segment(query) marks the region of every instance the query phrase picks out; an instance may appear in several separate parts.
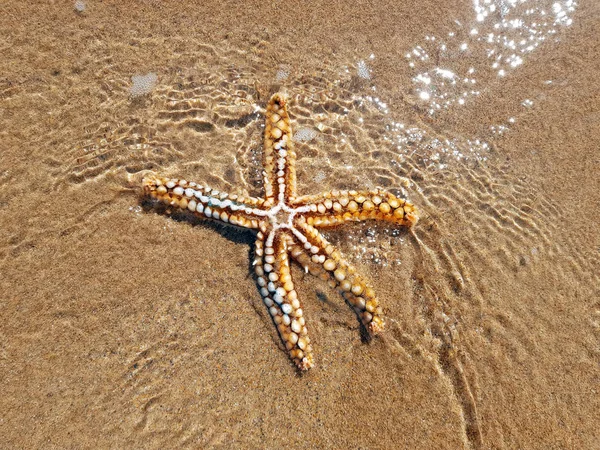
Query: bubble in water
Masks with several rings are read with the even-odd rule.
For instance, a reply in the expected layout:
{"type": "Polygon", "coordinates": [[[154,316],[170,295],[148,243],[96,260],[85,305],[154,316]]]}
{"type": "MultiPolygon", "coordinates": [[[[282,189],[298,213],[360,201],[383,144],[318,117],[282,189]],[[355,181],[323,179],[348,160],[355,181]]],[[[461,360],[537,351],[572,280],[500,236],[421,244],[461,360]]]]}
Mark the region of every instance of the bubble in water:
{"type": "Polygon", "coordinates": [[[280,82],[285,80],[289,77],[290,73],[290,68],[287,66],[281,65],[283,66],[280,66],[275,76],[275,78],[276,82],[280,82]]]}
{"type": "Polygon", "coordinates": [[[316,130],[312,128],[305,127],[299,129],[295,132],[293,137],[295,141],[302,142],[306,142],[310,141],[316,137],[317,136],[317,132],[316,130]]]}
{"type": "Polygon", "coordinates": [[[149,73],[144,75],[135,75],[131,77],[133,84],[129,91],[131,96],[134,97],[145,95],[150,93],[154,88],[158,80],[157,74],[153,73],[149,73]]]}
{"type": "Polygon", "coordinates": [[[366,63],[363,59],[357,63],[357,73],[359,77],[365,79],[369,80],[371,77],[371,72],[366,63]]]}

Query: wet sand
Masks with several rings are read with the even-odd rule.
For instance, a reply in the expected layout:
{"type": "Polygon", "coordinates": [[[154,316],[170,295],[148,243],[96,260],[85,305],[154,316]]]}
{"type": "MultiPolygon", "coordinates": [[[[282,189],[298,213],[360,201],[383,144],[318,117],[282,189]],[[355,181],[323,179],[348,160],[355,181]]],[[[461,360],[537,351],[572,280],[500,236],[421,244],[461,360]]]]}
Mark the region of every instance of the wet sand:
{"type": "MultiPolygon", "coordinates": [[[[600,351],[598,160],[600,89],[599,5],[584,2],[564,17],[552,9],[553,2],[531,3],[532,15],[498,2],[498,9],[479,23],[471,2],[338,3],[313,1],[309,4],[209,2],[87,2],[80,13],[71,1],[36,5],[10,1],[2,6],[3,65],[0,80],[2,156],[0,160],[0,378],[5,391],[0,400],[0,447],[7,448],[541,448],[598,448],[600,351]],[[287,356],[251,276],[254,234],[209,224],[194,224],[141,208],[141,179],[150,172],[206,183],[220,190],[261,195],[261,139],[265,103],[277,90],[289,94],[293,129],[305,131],[296,141],[300,193],[381,186],[406,197],[420,208],[421,220],[412,233],[373,223],[344,225],[326,235],[373,284],[386,314],[386,332],[369,343],[362,342],[356,318],[336,291],[296,266],[292,271],[315,351],[316,367],[300,376],[287,356]],[[543,9],[553,19],[536,36],[538,45],[501,76],[486,51],[505,52],[505,45],[476,40],[489,35],[495,22],[521,17],[526,24],[543,9]],[[131,97],[132,76],[155,73],[158,80],[147,95],[131,97]],[[465,91],[463,75],[477,81],[465,91]]],[[[514,31],[499,31],[515,41],[514,31]]]]}

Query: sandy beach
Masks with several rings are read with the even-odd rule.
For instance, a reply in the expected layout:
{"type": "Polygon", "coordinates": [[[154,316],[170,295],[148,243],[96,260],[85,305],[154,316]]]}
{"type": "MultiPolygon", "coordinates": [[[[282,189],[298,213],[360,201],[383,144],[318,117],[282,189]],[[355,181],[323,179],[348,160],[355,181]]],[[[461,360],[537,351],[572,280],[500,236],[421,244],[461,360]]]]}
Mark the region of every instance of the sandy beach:
{"type": "Polygon", "coordinates": [[[0,73],[0,381],[0,449],[162,448],[282,449],[600,449],[600,176],[600,44],[600,2],[545,1],[265,2],[77,1],[22,2],[7,0],[0,7],[2,62],[0,73]],[[252,268],[256,232],[160,213],[142,201],[142,179],[152,175],[187,179],[229,193],[263,197],[263,134],[267,101],[278,91],[287,97],[297,159],[298,193],[382,188],[415,204],[421,219],[411,230],[375,221],[342,224],[322,232],[373,287],[385,314],[385,331],[368,342],[340,292],[294,263],[291,271],[314,349],[315,367],[301,374],[291,361],[262,300],[252,268]]]}

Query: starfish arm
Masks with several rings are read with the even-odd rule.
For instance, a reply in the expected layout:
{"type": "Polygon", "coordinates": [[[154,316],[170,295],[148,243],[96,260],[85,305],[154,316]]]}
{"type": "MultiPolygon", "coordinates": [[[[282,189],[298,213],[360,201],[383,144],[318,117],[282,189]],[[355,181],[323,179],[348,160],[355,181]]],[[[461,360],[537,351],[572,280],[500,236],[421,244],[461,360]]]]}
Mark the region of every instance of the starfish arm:
{"type": "Polygon", "coordinates": [[[383,312],[372,288],[343,257],[340,252],[321,235],[317,229],[303,220],[299,220],[292,229],[296,244],[291,246],[291,256],[307,270],[316,275],[325,275],[324,279],[330,278],[333,286],[337,286],[348,303],[354,310],[362,323],[371,335],[376,334],[384,329],[383,312]]]}
{"type": "Polygon", "coordinates": [[[295,168],[296,154],[293,147],[292,134],[286,99],[282,94],[274,94],[267,105],[264,137],[264,186],[268,205],[283,203],[294,198],[296,194],[296,175],[295,168]]]}
{"type": "Polygon", "coordinates": [[[290,357],[300,370],[308,370],[313,364],[312,349],[301,307],[291,277],[287,243],[289,238],[282,232],[273,230],[265,237],[264,231],[259,231],[256,242],[254,266],[257,277],[257,282],[264,302],[278,330],[280,336],[289,353],[290,357]]]}
{"type": "Polygon", "coordinates": [[[416,209],[412,204],[403,200],[384,190],[377,189],[370,191],[339,191],[335,190],[320,194],[298,197],[292,203],[293,207],[302,208],[309,211],[303,214],[308,224],[318,227],[334,226],[347,221],[360,221],[372,219],[384,220],[390,222],[409,227],[413,226],[418,220],[416,209]]]}
{"type": "Polygon", "coordinates": [[[261,221],[267,214],[262,208],[264,200],[250,197],[231,195],[219,192],[208,187],[184,180],[153,177],[144,179],[143,184],[144,195],[149,198],[184,211],[189,211],[202,218],[210,218],[246,228],[258,228],[261,221]]]}

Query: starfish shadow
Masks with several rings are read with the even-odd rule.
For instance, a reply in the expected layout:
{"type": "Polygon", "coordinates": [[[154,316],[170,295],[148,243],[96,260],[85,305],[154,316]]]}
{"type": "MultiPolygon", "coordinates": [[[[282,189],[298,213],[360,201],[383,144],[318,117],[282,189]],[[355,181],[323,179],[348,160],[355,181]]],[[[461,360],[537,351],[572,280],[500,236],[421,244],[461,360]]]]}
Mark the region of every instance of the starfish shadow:
{"type": "Polygon", "coordinates": [[[171,207],[153,199],[145,197],[141,201],[141,206],[145,212],[155,212],[162,215],[166,215],[176,222],[186,222],[194,226],[202,226],[214,230],[232,242],[239,244],[247,244],[253,249],[256,238],[256,233],[246,228],[227,225],[221,225],[220,223],[208,218],[204,219],[198,217],[191,212],[183,211],[180,209],[173,209],[171,207]]]}
{"type": "MultiPolygon", "coordinates": [[[[341,305],[329,299],[329,298],[325,292],[317,288],[316,292],[316,296],[318,300],[322,303],[327,305],[337,311],[341,311],[343,309],[341,305]]],[[[372,341],[372,336],[368,332],[368,331],[361,321],[359,316],[354,313],[359,325],[359,330],[361,337],[361,342],[368,343],[372,341]]],[[[340,325],[345,325],[345,328],[351,328],[346,322],[336,321],[340,325]]],[[[353,311],[352,305],[347,301],[344,303],[349,306],[353,311]]]]}

